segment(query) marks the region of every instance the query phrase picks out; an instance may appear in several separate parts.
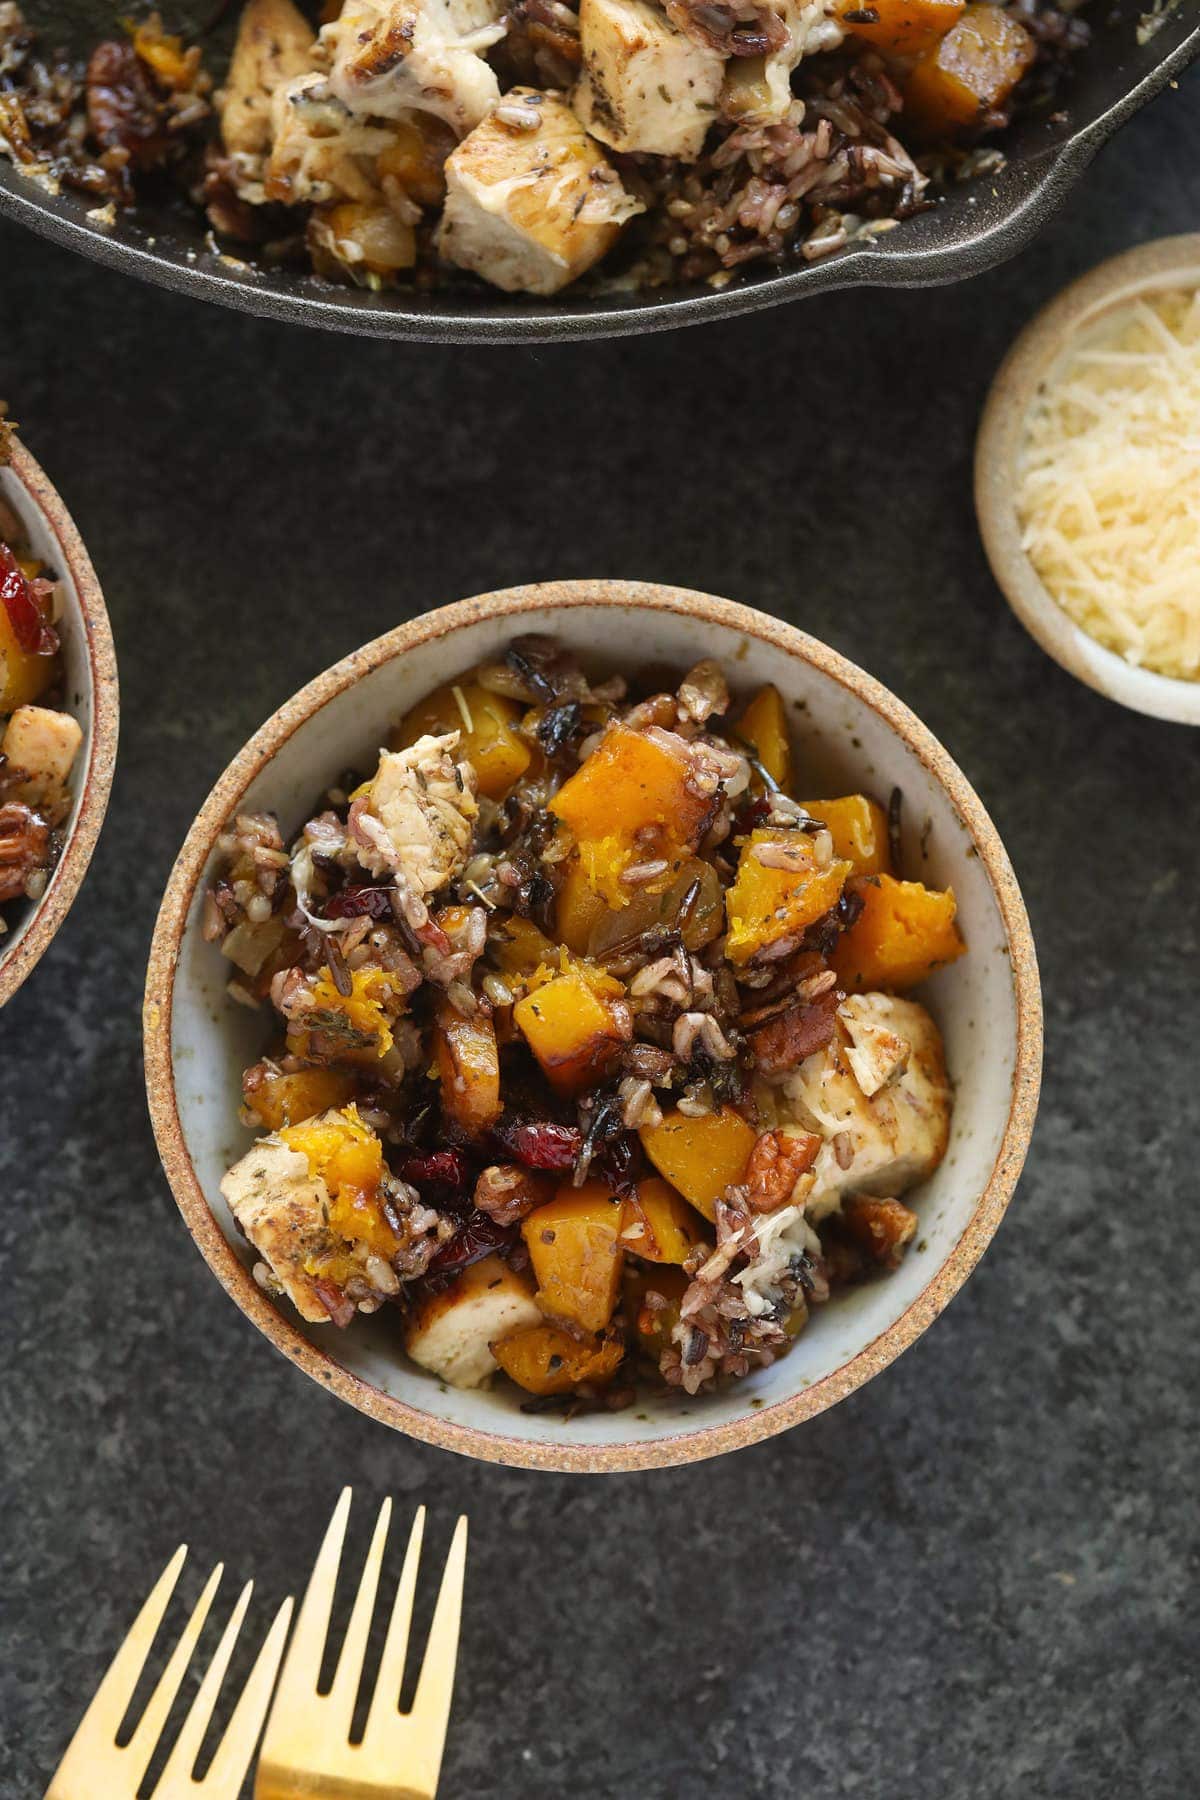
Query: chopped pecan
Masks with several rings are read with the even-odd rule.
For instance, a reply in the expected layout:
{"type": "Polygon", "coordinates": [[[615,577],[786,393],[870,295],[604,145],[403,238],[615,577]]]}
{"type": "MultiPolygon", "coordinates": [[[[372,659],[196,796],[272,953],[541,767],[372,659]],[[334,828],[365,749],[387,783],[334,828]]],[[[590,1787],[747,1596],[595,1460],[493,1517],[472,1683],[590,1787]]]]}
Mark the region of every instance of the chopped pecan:
{"type": "Polygon", "coordinates": [[[10,801],[0,806],[0,903],[16,899],[26,892],[29,881],[41,869],[47,867],[50,857],[50,829],[46,822],[31,808],[22,802],[10,801]]]}
{"type": "Polygon", "coordinates": [[[789,1134],[773,1129],[759,1136],[750,1155],[744,1179],[748,1191],[747,1204],[753,1212],[769,1212],[789,1202],[798,1180],[811,1168],[821,1146],[821,1137],[811,1133],[789,1134]]]}
{"type": "Polygon", "coordinates": [[[915,1235],[918,1222],[916,1213],[896,1199],[865,1196],[851,1196],[843,1203],[842,1216],[850,1235],[875,1263],[895,1268],[915,1235]]]}
{"type": "Polygon", "coordinates": [[[841,995],[835,987],[808,1004],[802,1004],[780,1014],[749,1034],[749,1041],[759,1070],[766,1074],[785,1072],[794,1068],[803,1060],[825,1046],[833,1036],[836,1011],[841,995]]]}
{"type": "Polygon", "coordinates": [[[493,1164],[480,1171],[474,1190],[474,1205],[499,1225],[512,1225],[523,1219],[546,1199],[546,1189],[537,1176],[518,1164],[493,1164]]]}

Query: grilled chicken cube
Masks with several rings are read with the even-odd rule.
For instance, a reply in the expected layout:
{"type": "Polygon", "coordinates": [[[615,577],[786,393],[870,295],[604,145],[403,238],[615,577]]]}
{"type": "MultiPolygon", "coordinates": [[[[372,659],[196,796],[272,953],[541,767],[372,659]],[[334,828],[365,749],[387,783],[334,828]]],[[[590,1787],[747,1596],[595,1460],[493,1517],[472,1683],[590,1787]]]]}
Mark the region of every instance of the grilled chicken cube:
{"type": "Polygon", "coordinates": [[[838,1008],[837,1017],[847,1034],[846,1060],[864,1095],[870,1098],[904,1070],[911,1050],[909,1039],[893,1030],[893,998],[880,992],[848,996],[838,1008]]]}
{"type": "Polygon", "coordinates": [[[499,98],[499,84],[483,53],[505,36],[503,0],[347,0],[338,19],[323,29],[320,42],[331,58],[330,83],[333,94],[354,114],[396,120],[416,111],[435,114],[462,136],[479,124],[499,98]]]}
{"type": "Polygon", "coordinates": [[[381,751],[376,775],[352,799],[348,824],[359,861],[376,876],[390,875],[418,900],[432,894],[461,872],[468,858],[477,811],[474,772],[469,763],[456,761],[453,754],[460,740],[458,731],[439,736],[424,736],[402,751],[381,751]]]}
{"type": "Polygon", "coordinates": [[[458,1389],[483,1386],[499,1366],[491,1347],[515,1330],[542,1323],[542,1315],[533,1297],[532,1282],[514,1272],[499,1256],[491,1255],[471,1265],[445,1290],[426,1296],[408,1320],[405,1342],[409,1357],[458,1389]]]}
{"type": "Polygon", "coordinates": [[[327,1251],[330,1235],[324,1219],[331,1198],[323,1178],[311,1176],[308,1158],[273,1135],[260,1140],[221,1180],[221,1191],[244,1235],[258,1252],[272,1276],[306,1322],[330,1323],[330,1312],[320,1298],[313,1277],[306,1271],[305,1262],[327,1251]]]}
{"type": "MultiPolygon", "coordinates": [[[[806,56],[836,48],[845,34],[838,21],[828,16],[825,0],[774,0],[767,10],[777,16],[783,37],[779,46],[761,57],[730,57],[720,108],[723,116],[743,124],[769,125],[786,119],[794,103],[790,77],[806,56]]],[[[704,11],[694,0],[673,0],[667,10],[687,28],[688,17],[698,21],[692,28],[702,38],[704,11]]]]}
{"type": "Polygon", "coordinates": [[[66,785],[84,736],[78,720],[63,712],[34,705],[22,705],[11,714],[0,748],[6,761],[4,772],[4,796],[55,815],[64,806],[66,785]]]}
{"type": "Polygon", "coordinates": [[[896,1064],[891,1079],[868,1096],[856,1075],[851,1056],[856,1047],[840,1011],[834,1036],[824,1049],[805,1060],[783,1083],[782,1101],[793,1121],[825,1139],[814,1163],[806,1210],[809,1219],[819,1219],[838,1207],[844,1195],[869,1192],[893,1197],[932,1174],[947,1148],[952,1101],[939,1031],[926,1010],[912,1001],[881,994],[873,996],[877,1024],[908,1047],[902,1062],[896,1064]]]}
{"type": "Polygon", "coordinates": [[[507,94],[503,105],[473,130],[446,161],[447,193],[437,246],[444,259],[479,275],[502,290],[551,295],[571,282],[613,248],[624,222],[644,208],[626,192],[600,148],[561,99],[531,89],[515,88],[507,94]]]}
{"type": "Polygon", "coordinates": [[[250,0],[240,15],[238,34],[220,104],[220,119],[223,144],[230,154],[251,157],[265,156],[272,143],[271,105],[275,92],[285,83],[312,69],[312,54],[315,38],[309,22],[290,0],[250,0]]]}
{"type": "Polygon", "coordinates": [[[717,50],[694,41],[676,27],[653,0],[582,0],[579,12],[583,70],[572,97],[574,111],[593,136],[618,151],[653,153],[691,161],[697,160],[714,117],[725,71],[725,58],[717,50]]]}

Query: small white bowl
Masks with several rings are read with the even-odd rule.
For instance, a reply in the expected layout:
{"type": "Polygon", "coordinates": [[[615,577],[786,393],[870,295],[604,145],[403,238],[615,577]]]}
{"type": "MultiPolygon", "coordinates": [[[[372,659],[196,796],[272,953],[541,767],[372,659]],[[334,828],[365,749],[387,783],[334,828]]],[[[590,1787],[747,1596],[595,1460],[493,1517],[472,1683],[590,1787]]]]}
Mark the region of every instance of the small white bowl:
{"type": "Polygon", "coordinates": [[[0,1007],[15,993],[48,947],[64,919],[84,877],[104,819],[114,771],[118,733],[118,682],[112,635],[100,586],[80,536],[59,496],[27,449],[13,442],[9,462],[0,465],[0,498],[17,516],[33,556],[42,561],[60,582],[63,606],[60,628],[66,709],[79,721],[85,735],[71,777],[73,804],[64,828],[64,847],[41,899],[35,904],[7,907],[9,929],[0,939],[0,1007]]]}
{"type": "Polygon", "coordinates": [[[1028,415],[1039,388],[1072,337],[1095,324],[1106,313],[1146,293],[1200,286],[1200,234],[1187,234],[1150,242],[1105,262],[1066,288],[1030,322],[1015,342],[994,378],[978,432],[975,462],[975,503],[985,551],[997,582],[1016,615],[1043,649],[1070,673],[1099,692],[1125,706],[1154,717],[1193,725],[1200,724],[1200,682],[1175,679],[1127,662],[1076,625],[1045,588],[1023,548],[1016,504],[1016,469],[1028,415]]]}
{"type": "Polygon", "coordinates": [[[229,765],[187,835],[164,898],[151,949],[144,1010],[146,1081],[160,1155],[188,1227],[219,1281],[271,1342],[324,1386],[371,1416],[417,1437],[479,1458],[533,1467],[590,1471],[646,1468],[695,1460],[760,1440],[825,1409],[885,1367],[930,1324],[964,1282],[998,1226],[1024,1160],[1036,1110],[1041,1056],[1041,995],[1029,925],[1012,869],[983,806],[944,749],[895,696],[834,652],[778,620],[705,594],[638,582],[574,581],[513,589],[450,605],[403,625],[326,671],[276,713],[229,765]],[[512,1389],[456,1391],[406,1360],[390,1308],[339,1333],[277,1308],[251,1278],[251,1257],[220,1195],[220,1178],[251,1142],[238,1118],[241,1070],[262,1052],[267,1021],[228,1000],[228,966],[201,934],[202,897],[218,863],[217,838],[237,810],[274,810],[290,839],[335,772],[370,762],[394,723],[416,700],[527,631],[549,632],[600,671],[683,670],[705,655],[719,659],[739,697],[772,680],[790,703],[799,765],[814,793],[903,790],[904,864],[913,875],[955,890],[969,952],[920,990],[942,1028],[956,1097],[948,1155],[917,1194],[921,1243],[896,1272],[819,1308],[789,1356],[712,1396],[689,1400],[646,1392],[629,1410],[572,1417],[524,1411],[512,1389]]]}

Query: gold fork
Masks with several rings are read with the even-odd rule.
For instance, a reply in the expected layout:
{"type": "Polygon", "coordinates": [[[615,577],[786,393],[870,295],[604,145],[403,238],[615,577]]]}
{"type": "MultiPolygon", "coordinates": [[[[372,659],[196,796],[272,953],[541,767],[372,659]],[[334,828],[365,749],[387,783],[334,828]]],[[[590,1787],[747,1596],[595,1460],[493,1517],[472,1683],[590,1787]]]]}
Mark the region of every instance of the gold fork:
{"type": "Polygon", "coordinates": [[[467,1519],[459,1517],[445,1567],[411,1712],[401,1713],[399,1705],[425,1517],[422,1506],[413,1522],[362,1740],[351,1744],[350,1733],[390,1519],[391,1501],[383,1501],[363,1570],[332,1686],[325,1695],[317,1691],[351,1500],[351,1489],[343,1489],[310,1578],[263,1740],[254,1792],[256,1800],[430,1800],[436,1793],[450,1709],[457,1652],[466,1555],[467,1519]]]}
{"type": "MultiPolygon", "coordinates": [[[[219,1564],[208,1580],[128,1743],[120,1748],[115,1740],[187,1555],[186,1545],[179,1547],[149,1595],[96,1692],[47,1790],[46,1800],[135,1800],[160,1738],[219,1585],[224,1568],[219,1564]]],[[[253,1758],[286,1639],[292,1605],[290,1597],[280,1606],[203,1781],[194,1780],[193,1771],[250,1599],[253,1583],[245,1584],[152,1795],[154,1800],[236,1800],[253,1758]]]]}

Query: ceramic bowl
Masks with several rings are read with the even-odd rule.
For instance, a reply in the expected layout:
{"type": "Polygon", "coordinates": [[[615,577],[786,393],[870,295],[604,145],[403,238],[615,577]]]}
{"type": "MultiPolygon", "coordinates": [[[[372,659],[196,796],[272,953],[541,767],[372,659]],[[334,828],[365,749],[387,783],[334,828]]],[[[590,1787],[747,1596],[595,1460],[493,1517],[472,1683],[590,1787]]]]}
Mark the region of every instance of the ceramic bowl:
{"type": "Polygon", "coordinates": [[[189,831],[165,895],[153,939],[145,1001],[145,1064],[151,1112],[163,1162],[188,1227],[222,1285],[271,1342],[321,1384],[381,1422],[448,1449],[509,1464],[584,1471],[648,1468],[699,1459],[757,1441],[822,1411],[880,1371],[928,1326],[963,1283],[996,1229],[1020,1172],[1033,1124],[1040,1077],[1041,1009],[1034,948],[1018,886],[996,831],[964,776],[923,725],[879,683],[818,642],[759,612],[705,594],[637,582],[573,581],[513,589],[460,602],[405,624],[339,662],[279,709],[224,772],[189,831]],[[203,888],[213,871],[216,840],[232,814],[244,808],[277,810],[286,837],[298,828],[335,771],[370,763],[393,722],[418,698],[529,629],[553,634],[600,671],[687,667],[703,655],[719,658],[739,693],[773,680],[791,704],[800,765],[817,791],[903,791],[906,864],[915,875],[955,889],[970,953],[931,981],[924,996],[941,1024],[957,1095],[950,1148],[942,1166],[920,1194],[921,1248],[894,1274],[819,1310],[789,1356],[718,1395],[694,1400],[644,1395],[628,1410],[574,1417],[522,1412],[512,1389],[458,1391],[405,1361],[395,1324],[381,1313],[344,1333],[306,1327],[273,1305],[250,1277],[250,1260],[218,1192],[222,1174],[251,1141],[238,1120],[241,1069],[263,1052],[264,1020],[226,998],[227,965],[199,931],[203,888]]]}
{"type": "Polygon", "coordinates": [[[57,493],[29,452],[14,442],[9,463],[0,466],[0,499],[17,514],[32,551],[60,579],[64,608],[59,626],[65,670],[65,706],[83,727],[83,743],[72,774],[73,806],[64,828],[64,848],[40,901],[6,907],[8,930],[0,940],[0,1007],[15,993],[47,949],[66,916],[87,870],[107,808],[117,748],[119,703],[116,664],[111,631],[101,590],[81,538],[57,493]]]}
{"type": "Polygon", "coordinates": [[[1017,339],[997,373],[981,418],[975,457],[975,502],[984,546],[996,580],[1014,612],[1042,648],[1073,676],[1120,704],[1154,717],[1200,725],[1200,682],[1172,678],[1132,664],[1094,639],[1073,621],[1048,592],[1023,549],[1016,505],[1016,467],[1029,411],[1053,366],[1078,334],[1095,326],[1107,313],[1137,297],[1164,289],[1200,287],[1200,234],[1187,234],[1150,242],[1102,263],[1067,288],[1034,318],[1017,339]]]}

